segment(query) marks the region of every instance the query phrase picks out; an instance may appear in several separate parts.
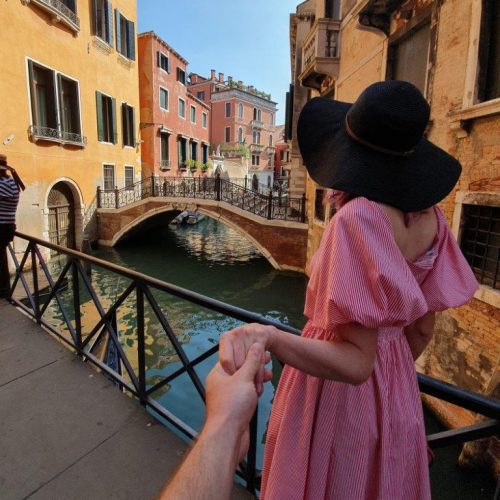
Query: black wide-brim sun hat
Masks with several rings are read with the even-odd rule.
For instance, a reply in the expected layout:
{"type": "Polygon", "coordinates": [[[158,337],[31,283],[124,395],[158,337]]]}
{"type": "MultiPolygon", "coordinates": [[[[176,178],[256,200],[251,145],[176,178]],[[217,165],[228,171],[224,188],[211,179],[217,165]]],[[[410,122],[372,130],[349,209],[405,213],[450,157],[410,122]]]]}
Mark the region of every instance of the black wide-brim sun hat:
{"type": "Polygon", "coordinates": [[[445,198],[452,190],[459,178],[461,171],[461,164],[445,151],[430,142],[423,136],[429,119],[429,105],[418,89],[408,82],[398,81],[386,81],[372,84],[362,93],[354,104],[319,97],[311,99],[304,107],[299,117],[297,131],[298,142],[304,164],[311,178],[320,186],[339,190],[391,205],[405,212],[415,212],[431,207],[445,198]]]}

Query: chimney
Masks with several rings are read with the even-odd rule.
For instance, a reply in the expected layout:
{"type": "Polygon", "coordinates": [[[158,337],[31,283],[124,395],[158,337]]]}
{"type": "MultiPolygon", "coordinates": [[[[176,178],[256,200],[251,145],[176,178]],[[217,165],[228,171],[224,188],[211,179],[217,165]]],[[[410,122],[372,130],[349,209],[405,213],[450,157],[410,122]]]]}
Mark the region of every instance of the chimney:
{"type": "Polygon", "coordinates": [[[219,78],[219,82],[222,83],[224,82],[224,74],[220,72],[219,72],[218,76],[219,78]]]}
{"type": "Polygon", "coordinates": [[[227,79],[228,77],[228,85],[231,86],[233,80],[232,76],[228,76],[227,79]]]}
{"type": "Polygon", "coordinates": [[[238,87],[241,88],[243,87],[243,81],[239,80],[238,83],[238,87]]]}
{"type": "Polygon", "coordinates": [[[248,86],[248,90],[250,93],[254,93],[254,86],[248,86]]]}
{"type": "Polygon", "coordinates": [[[216,76],[214,75],[216,75],[216,71],[215,69],[211,69],[211,75],[210,79],[213,80],[215,80],[216,76]]]}

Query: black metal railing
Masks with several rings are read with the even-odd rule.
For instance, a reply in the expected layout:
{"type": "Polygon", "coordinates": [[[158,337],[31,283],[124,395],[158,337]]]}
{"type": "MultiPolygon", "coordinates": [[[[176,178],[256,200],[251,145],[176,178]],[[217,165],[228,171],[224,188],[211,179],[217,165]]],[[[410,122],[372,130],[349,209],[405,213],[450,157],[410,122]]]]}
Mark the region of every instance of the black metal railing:
{"type": "MultiPolygon", "coordinates": [[[[23,310],[49,331],[76,351],[81,358],[92,363],[121,387],[137,397],[141,404],[149,408],[192,440],[197,436],[193,429],[155,399],[153,395],[185,373],[201,399],[205,400],[204,386],[194,368],[218,351],[218,343],[190,360],[180,340],[181,335],[174,330],[175,317],[159,300],[159,294],[165,294],[218,313],[234,320],[272,325],[291,333],[300,334],[299,330],[256,314],[106,261],[17,232],[16,237],[27,246],[20,260],[9,245],[9,250],[16,269],[7,299],[23,310]],[[181,366],[173,372],[152,381],[147,379],[146,348],[146,325],[150,329],[153,319],[175,353],[181,366]],[[122,291],[104,305],[94,284],[89,269],[95,266],[126,280],[122,291]],[[119,310],[127,300],[136,321],[137,342],[132,355],[125,349],[120,338],[119,310]],[[82,322],[82,298],[84,294],[97,310],[97,320],[82,322]],[[56,272],[50,270],[43,253],[56,252],[67,259],[56,272]],[[50,303],[57,307],[61,318],[59,328],[45,317],[50,303]],[[104,355],[100,357],[97,352],[105,337],[107,344],[104,355]],[[22,298],[16,296],[18,283],[26,295],[22,298]],[[148,321],[144,320],[146,306],[149,312],[148,321]],[[132,358],[138,362],[133,368],[132,358]],[[63,301],[63,290],[67,297],[63,301]]],[[[427,437],[430,447],[436,448],[492,436],[500,431],[500,401],[456,387],[420,373],[418,377],[421,391],[485,416],[486,420],[471,426],[431,435],[427,437]]],[[[239,467],[237,473],[245,482],[248,490],[253,493],[259,488],[260,474],[256,467],[257,447],[257,417],[259,410],[258,406],[250,426],[250,447],[246,459],[239,467]]]]}
{"type": "Polygon", "coordinates": [[[120,189],[102,189],[98,187],[96,196],[98,208],[118,209],[138,201],[151,197],[176,197],[222,201],[240,209],[270,220],[279,220],[306,223],[306,201],[305,194],[299,198],[292,198],[280,190],[276,191],[271,190],[266,194],[256,191],[238,183],[218,177],[162,177],[152,176],[120,189]]]}

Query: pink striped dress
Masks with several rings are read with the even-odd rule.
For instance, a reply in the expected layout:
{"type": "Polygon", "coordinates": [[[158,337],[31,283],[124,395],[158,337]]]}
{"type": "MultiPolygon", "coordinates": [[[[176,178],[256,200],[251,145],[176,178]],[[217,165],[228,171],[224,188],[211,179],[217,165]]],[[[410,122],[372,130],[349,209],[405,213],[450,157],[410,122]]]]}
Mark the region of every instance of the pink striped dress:
{"type": "Polygon", "coordinates": [[[378,347],[373,373],[366,382],[358,386],[314,377],[288,366],[284,369],[274,401],[267,434],[261,497],[268,500],[323,499],[348,500],[395,500],[430,499],[428,464],[421,402],[412,355],[402,329],[429,311],[440,311],[463,304],[473,296],[478,283],[455,241],[440,210],[435,208],[438,221],[438,233],[433,247],[415,262],[406,262],[393,237],[391,222],[379,204],[363,198],[356,198],[342,207],[329,224],[314,260],[306,297],[305,314],[309,319],[301,335],[309,338],[335,340],[335,325],[356,322],[370,328],[378,328],[378,347]]]}

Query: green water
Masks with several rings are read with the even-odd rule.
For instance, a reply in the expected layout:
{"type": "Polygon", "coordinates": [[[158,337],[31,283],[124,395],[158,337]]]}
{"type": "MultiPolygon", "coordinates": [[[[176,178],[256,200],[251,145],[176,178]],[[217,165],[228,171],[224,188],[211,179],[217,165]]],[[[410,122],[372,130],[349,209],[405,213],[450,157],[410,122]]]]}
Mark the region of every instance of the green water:
{"type": "MultiPolygon", "coordinates": [[[[227,226],[208,218],[193,226],[166,227],[150,231],[113,249],[101,249],[95,252],[96,256],[165,281],[280,321],[300,329],[306,323],[302,312],[307,281],[302,274],[275,271],[251,243],[227,226]]],[[[194,359],[216,343],[221,333],[239,324],[235,320],[165,294],[155,292],[154,296],[189,358],[194,359]]],[[[433,500],[484,500],[493,498],[494,490],[493,480],[483,471],[463,471],[456,466],[459,447],[450,447],[437,451],[435,463],[431,469],[433,500]]],[[[145,314],[147,384],[152,385],[182,365],[150,308],[146,305],[145,314]]],[[[204,405],[187,375],[183,375],[153,395],[163,406],[196,430],[200,430],[204,416],[204,405]]],[[[118,312],[118,329],[122,343],[133,367],[137,366],[136,350],[137,344],[134,296],[126,300],[118,312]]],[[[105,306],[120,296],[128,284],[126,280],[94,266],[92,272],[92,282],[105,306]]],[[[260,401],[258,467],[261,467],[264,433],[274,391],[273,384],[268,384],[260,401]]],[[[83,322],[95,323],[96,311],[83,293],[83,322]]],[[[195,368],[202,381],[215,362],[215,355],[195,368]]],[[[442,429],[430,415],[426,415],[428,432],[442,429]]]]}

